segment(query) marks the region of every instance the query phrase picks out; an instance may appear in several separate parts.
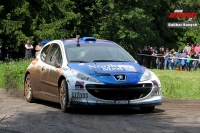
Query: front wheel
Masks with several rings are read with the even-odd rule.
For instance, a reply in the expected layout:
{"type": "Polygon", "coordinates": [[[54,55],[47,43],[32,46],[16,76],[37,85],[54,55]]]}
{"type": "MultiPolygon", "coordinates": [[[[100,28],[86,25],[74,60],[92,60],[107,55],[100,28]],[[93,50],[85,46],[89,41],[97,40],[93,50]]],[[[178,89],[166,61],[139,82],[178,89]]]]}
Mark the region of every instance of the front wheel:
{"type": "Polygon", "coordinates": [[[155,108],[155,106],[151,106],[149,107],[140,107],[140,110],[144,112],[152,112],[155,108]]]}
{"type": "Polygon", "coordinates": [[[69,101],[68,98],[69,100],[68,93],[68,89],[67,84],[65,80],[66,79],[63,79],[60,86],[59,90],[60,92],[59,91],[60,97],[60,101],[61,109],[64,113],[65,112],[67,111],[68,101],[69,101]]]}
{"type": "Polygon", "coordinates": [[[28,74],[25,79],[24,84],[24,91],[25,97],[27,102],[31,103],[34,102],[33,93],[32,87],[31,84],[32,83],[31,80],[31,76],[32,75],[28,74]]]}

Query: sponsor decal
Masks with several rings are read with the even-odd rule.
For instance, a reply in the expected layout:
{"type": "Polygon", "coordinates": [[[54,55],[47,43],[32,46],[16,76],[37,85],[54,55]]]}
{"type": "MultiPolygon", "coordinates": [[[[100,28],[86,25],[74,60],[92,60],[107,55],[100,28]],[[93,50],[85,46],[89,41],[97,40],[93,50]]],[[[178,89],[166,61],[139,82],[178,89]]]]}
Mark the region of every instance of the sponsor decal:
{"type": "Polygon", "coordinates": [[[71,101],[76,102],[80,102],[82,100],[78,98],[71,98],[71,101]]]}
{"type": "Polygon", "coordinates": [[[101,68],[103,71],[128,71],[137,72],[137,70],[135,69],[136,68],[130,65],[114,65],[110,64],[108,65],[89,65],[87,66],[91,69],[101,68]]]}
{"type": "Polygon", "coordinates": [[[81,90],[79,89],[84,89],[84,82],[80,81],[76,81],[75,85],[75,89],[81,90]]]}
{"type": "Polygon", "coordinates": [[[72,92],[72,98],[88,98],[88,94],[86,93],[78,93],[80,92],[76,93],[72,92]]]}
{"type": "Polygon", "coordinates": [[[38,61],[39,59],[37,57],[36,59],[32,61],[32,65],[35,65],[38,61]]]}

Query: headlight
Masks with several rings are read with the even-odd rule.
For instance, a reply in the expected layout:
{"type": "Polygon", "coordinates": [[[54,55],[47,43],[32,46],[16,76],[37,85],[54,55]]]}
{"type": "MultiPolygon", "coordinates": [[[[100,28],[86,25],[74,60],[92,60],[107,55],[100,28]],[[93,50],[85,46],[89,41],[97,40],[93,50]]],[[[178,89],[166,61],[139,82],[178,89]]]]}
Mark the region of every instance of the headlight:
{"type": "Polygon", "coordinates": [[[100,83],[100,81],[88,75],[73,69],[71,69],[71,71],[75,77],[79,78],[79,79],[87,81],[100,83]]]}
{"type": "Polygon", "coordinates": [[[140,80],[141,82],[144,81],[150,80],[152,77],[152,76],[151,72],[147,69],[145,69],[144,74],[142,76],[140,80]]]}

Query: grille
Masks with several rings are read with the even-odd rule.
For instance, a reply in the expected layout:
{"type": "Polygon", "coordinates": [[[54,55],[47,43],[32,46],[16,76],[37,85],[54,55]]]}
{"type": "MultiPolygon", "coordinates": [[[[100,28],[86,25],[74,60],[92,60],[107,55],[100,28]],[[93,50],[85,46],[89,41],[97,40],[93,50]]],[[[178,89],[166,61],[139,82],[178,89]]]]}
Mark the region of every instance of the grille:
{"type": "Polygon", "coordinates": [[[142,98],[146,96],[150,93],[152,89],[152,84],[150,83],[146,83],[148,84],[129,85],[120,86],[106,85],[86,85],[86,88],[89,93],[95,97],[100,99],[109,100],[134,100],[142,98]]]}

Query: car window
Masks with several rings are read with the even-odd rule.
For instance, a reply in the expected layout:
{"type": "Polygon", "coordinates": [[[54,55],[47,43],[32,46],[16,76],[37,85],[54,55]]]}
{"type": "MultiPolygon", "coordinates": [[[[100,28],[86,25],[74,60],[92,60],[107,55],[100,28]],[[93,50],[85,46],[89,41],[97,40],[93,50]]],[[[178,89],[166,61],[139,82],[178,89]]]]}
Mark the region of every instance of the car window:
{"type": "Polygon", "coordinates": [[[62,55],[61,50],[59,45],[55,43],[54,45],[53,43],[47,55],[45,62],[48,64],[55,66],[55,61],[57,61],[60,65],[61,67],[63,60],[62,59],[62,55]]]}
{"type": "Polygon", "coordinates": [[[45,62],[45,60],[47,56],[48,51],[52,45],[53,44],[49,44],[49,45],[44,46],[44,48],[42,49],[40,57],[43,62],[45,62]]]}
{"type": "Polygon", "coordinates": [[[80,61],[84,61],[88,62],[99,61],[134,61],[134,59],[124,50],[121,47],[117,46],[103,44],[97,45],[99,44],[92,45],[88,44],[86,45],[81,45],[81,47],[75,47],[77,46],[71,47],[69,47],[65,46],[66,51],[67,55],[67,58],[69,62],[80,61]]]}

